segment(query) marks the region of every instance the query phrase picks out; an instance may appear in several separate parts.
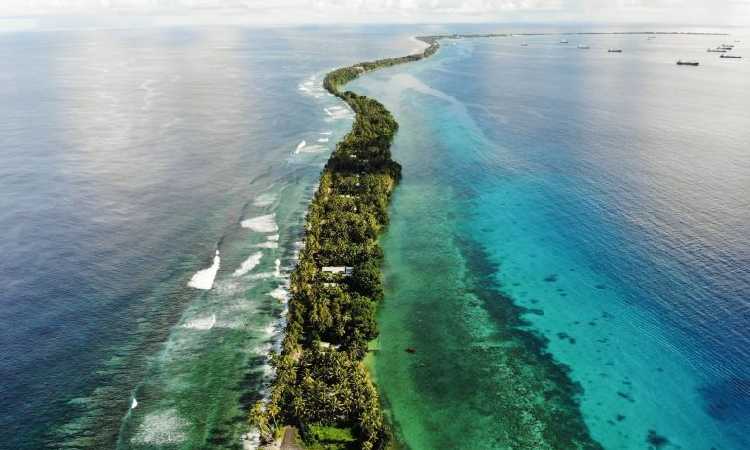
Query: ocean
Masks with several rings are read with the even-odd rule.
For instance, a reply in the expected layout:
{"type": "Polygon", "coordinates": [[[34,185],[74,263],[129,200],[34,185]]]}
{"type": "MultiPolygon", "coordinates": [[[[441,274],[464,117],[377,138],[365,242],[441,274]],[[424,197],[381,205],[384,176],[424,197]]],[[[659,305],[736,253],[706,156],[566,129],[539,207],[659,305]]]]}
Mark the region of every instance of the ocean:
{"type": "MultiPolygon", "coordinates": [[[[505,448],[569,437],[574,425],[608,449],[652,448],[743,449],[750,447],[750,326],[750,230],[749,79],[745,60],[722,60],[704,50],[736,38],[739,55],[750,38],[696,36],[570,36],[566,46],[555,35],[446,41],[438,54],[427,60],[366,75],[349,87],[383,101],[401,125],[392,151],[405,170],[391,207],[391,226],[383,238],[387,295],[378,317],[381,334],[369,363],[400,443],[412,449],[505,448]],[[701,60],[700,68],[675,66],[678,58],[701,60]]],[[[183,27],[0,34],[0,136],[3,163],[0,167],[0,328],[0,449],[78,448],[163,449],[254,448],[254,437],[246,425],[246,407],[262,397],[271,372],[266,361],[283,328],[287,278],[302,236],[301,223],[329,150],[351,127],[352,113],[319,86],[326,70],[360,61],[410,53],[420,47],[410,36],[438,32],[506,31],[503,27],[390,27],[259,29],[228,27],[183,27]]]]}
{"type": "Polygon", "coordinates": [[[381,334],[370,363],[399,440],[410,449],[454,449],[546,448],[571,429],[557,426],[559,420],[583,421],[588,434],[606,449],[669,448],[698,449],[750,449],[750,264],[750,112],[750,68],[744,60],[721,59],[705,49],[737,41],[734,53],[746,56],[747,38],[732,36],[571,35],[563,45],[560,36],[518,36],[490,39],[445,40],[439,54],[425,62],[381,71],[354,82],[352,90],[381,99],[401,123],[392,153],[405,170],[393,202],[391,226],[383,239],[387,293],[379,318],[381,334]],[[700,67],[677,66],[677,59],[699,59],[700,67]]]}
{"type": "Polygon", "coordinates": [[[0,167],[0,284],[4,287],[0,295],[0,449],[89,448],[252,448],[246,420],[247,406],[260,398],[270,375],[266,356],[279,338],[285,306],[287,275],[294,264],[306,207],[333,144],[350,129],[353,113],[322,91],[321,80],[327,70],[356,61],[407,53],[419,47],[404,30],[338,28],[325,30],[314,28],[258,30],[229,27],[185,28],[0,33],[0,136],[2,160],[0,167]]]}

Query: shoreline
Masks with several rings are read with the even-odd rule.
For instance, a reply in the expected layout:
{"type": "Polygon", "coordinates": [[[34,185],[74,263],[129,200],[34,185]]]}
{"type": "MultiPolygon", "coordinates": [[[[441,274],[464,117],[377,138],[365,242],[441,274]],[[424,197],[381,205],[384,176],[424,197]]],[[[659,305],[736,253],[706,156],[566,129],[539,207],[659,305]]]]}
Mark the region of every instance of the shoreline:
{"type": "Polygon", "coordinates": [[[275,372],[268,399],[257,402],[250,413],[250,423],[256,427],[263,445],[272,444],[289,425],[299,429],[303,441],[324,445],[356,445],[362,449],[384,448],[392,438],[383,416],[378,393],[363,363],[370,341],[377,337],[376,310],[383,297],[382,252],[378,239],[389,222],[388,209],[392,193],[401,178],[401,166],[391,158],[390,147],[399,126],[391,114],[379,101],[342,89],[346,84],[364,74],[378,69],[421,60],[436,53],[444,36],[417,36],[416,40],[427,45],[422,51],[405,56],[369,61],[333,70],[326,75],[322,85],[328,92],[344,101],[356,114],[352,129],[336,146],[321,174],[319,186],[309,207],[305,222],[305,244],[300,253],[297,266],[291,275],[288,317],[280,352],[271,354],[271,364],[275,372]]]}

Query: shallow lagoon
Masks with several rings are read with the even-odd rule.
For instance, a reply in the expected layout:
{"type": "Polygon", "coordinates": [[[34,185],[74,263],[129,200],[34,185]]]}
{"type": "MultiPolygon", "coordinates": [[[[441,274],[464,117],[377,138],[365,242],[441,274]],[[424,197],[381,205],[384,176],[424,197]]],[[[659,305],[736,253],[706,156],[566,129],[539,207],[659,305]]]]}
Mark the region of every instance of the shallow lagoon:
{"type": "Polygon", "coordinates": [[[591,436],[607,448],[748,448],[747,437],[741,432],[750,425],[747,383],[749,364],[746,308],[750,284],[747,263],[750,246],[746,197],[750,163],[743,147],[748,140],[748,68],[705,56],[705,50],[723,38],[699,36],[664,36],[650,41],[641,36],[577,37],[564,47],[553,37],[524,37],[530,46],[520,47],[520,38],[447,42],[437,57],[419,64],[377,73],[356,82],[354,89],[382,99],[402,125],[393,153],[404,166],[404,179],[393,202],[392,225],[384,240],[388,294],[380,316],[381,335],[374,364],[377,380],[403,442],[412,448],[505,448],[518,445],[506,436],[508,424],[516,424],[520,435],[552,432],[554,423],[539,414],[524,418],[508,406],[537,399],[541,390],[523,391],[524,383],[506,383],[505,373],[513,369],[532,386],[542,367],[569,368],[569,376],[546,381],[565,387],[567,378],[580,386],[580,411],[591,436]],[[705,61],[699,71],[684,71],[674,63],[676,53],[705,61]],[[534,350],[523,337],[547,344],[548,356],[534,350]],[[623,54],[608,54],[606,48],[623,47],[623,54]],[[524,362],[509,365],[508,354],[524,362]],[[583,40],[591,50],[575,48],[583,40]]]}

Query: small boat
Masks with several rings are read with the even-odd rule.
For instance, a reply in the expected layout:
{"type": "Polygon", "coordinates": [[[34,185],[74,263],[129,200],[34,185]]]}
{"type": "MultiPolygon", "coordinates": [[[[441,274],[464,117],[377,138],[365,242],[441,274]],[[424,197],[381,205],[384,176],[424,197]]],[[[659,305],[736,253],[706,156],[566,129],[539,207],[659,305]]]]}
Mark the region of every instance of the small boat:
{"type": "Polygon", "coordinates": [[[727,50],[732,50],[734,47],[734,45],[723,44],[717,48],[727,50]]]}
{"type": "Polygon", "coordinates": [[[608,52],[611,53],[622,53],[622,49],[609,49],[608,52]]]}
{"type": "Polygon", "coordinates": [[[697,66],[699,66],[700,63],[696,61],[688,61],[678,60],[677,65],[697,66]]]}
{"type": "Polygon", "coordinates": [[[578,45],[578,49],[588,49],[591,48],[587,45],[578,45]]]}
{"type": "Polygon", "coordinates": [[[562,44],[567,44],[568,42],[568,40],[563,39],[562,41],[561,39],[559,43],[562,44]]]}
{"type": "Polygon", "coordinates": [[[523,43],[520,45],[524,47],[528,46],[528,43],[523,43]]]}
{"type": "Polygon", "coordinates": [[[742,57],[743,56],[735,55],[726,55],[722,54],[721,56],[720,54],[720,58],[731,59],[741,59],[742,57]]]}
{"type": "Polygon", "coordinates": [[[724,53],[728,52],[726,51],[728,50],[719,48],[713,49],[709,49],[711,48],[707,49],[707,52],[724,53]]]}

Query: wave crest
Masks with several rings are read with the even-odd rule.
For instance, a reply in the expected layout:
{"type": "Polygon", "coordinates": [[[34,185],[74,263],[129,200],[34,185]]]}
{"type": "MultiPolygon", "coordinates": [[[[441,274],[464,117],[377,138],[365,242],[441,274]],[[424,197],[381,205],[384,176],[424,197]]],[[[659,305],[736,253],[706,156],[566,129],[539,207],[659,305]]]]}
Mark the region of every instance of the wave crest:
{"type": "Polygon", "coordinates": [[[189,287],[202,290],[209,290],[213,287],[214,281],[220,266],[220,257],[219,250],[216,250],[212,265],[205,269],[200,270],[194,274],[188,284],[189,287]]]}

